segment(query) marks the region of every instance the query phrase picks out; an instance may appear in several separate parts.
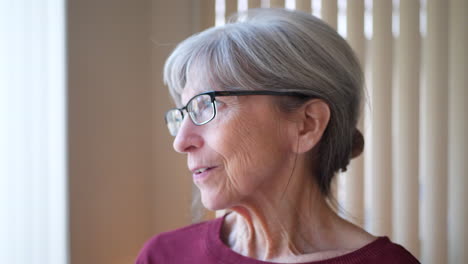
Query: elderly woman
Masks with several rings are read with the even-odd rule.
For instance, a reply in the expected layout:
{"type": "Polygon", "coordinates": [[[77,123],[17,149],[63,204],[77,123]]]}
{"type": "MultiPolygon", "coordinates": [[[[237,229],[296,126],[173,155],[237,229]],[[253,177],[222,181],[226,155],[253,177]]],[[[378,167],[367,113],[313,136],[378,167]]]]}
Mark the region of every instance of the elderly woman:
{"type": "Polygon", "coordinates": [[[259,263],[419,263],[408,251],[384,237],[376,237],[341,218],[330,206],[330,184],[337,172],[346,170],[351,158],[360,154],[363,148],[363,137],[356,128],[362,102],[363,88],[363,74],[355,55],[344,39],[322,21],[306,13],[276,9],[259,9],[250,12],[221,27],[212,28],[191,37],[179,44],[167,61],[165,67],[164,78],[178,107],[168,111],[165,117],[169,131],[175,138],[173,145],[175,150],[187,156],[188,169],[192,172],[194,182],[200,191],[203,205],[210,210],[230,209],[223,217],[159,235],[148,241],[140,253],[136,264],[163,263],[259,263]]]}

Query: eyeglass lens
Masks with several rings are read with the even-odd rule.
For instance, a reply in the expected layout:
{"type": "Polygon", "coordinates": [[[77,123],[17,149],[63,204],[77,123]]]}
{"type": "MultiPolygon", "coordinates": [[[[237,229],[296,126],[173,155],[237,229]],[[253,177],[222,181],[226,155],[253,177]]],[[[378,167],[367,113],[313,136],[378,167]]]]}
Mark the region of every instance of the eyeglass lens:
{"type": "Polygon", "coordinates": [[[178,130],[179,130],[183,120],[183,113],[181,110],[177,109],[172,109],[167,112],[165,117],[167,126],[171,135],[173,136],[177,135],[178,130]]]}
{"type": "MultiPolygon", "coordinates": [[[[187,106],[187,111],[190,116],[191,120],[197,125],[202,125],[210,121],[214,117],[215,111],[213,102],[211,100],[211,95],[198,95],[190,100],[187,106]]],[[[183,121],[183,114],[181,110],[177,109],[171,109],[166,115],[166,119],[167,125],[171,135],[176,136],[178,132],[183,121]]]]}
{"type": "Polygon", "coordinates": [[[213,105],[211,101],[211,97],[208,95],[200,95],[192,99],[187,109],[192,119],[198,126],[207,122],[212,118],[214,114],[214,110],[213,105]]]}

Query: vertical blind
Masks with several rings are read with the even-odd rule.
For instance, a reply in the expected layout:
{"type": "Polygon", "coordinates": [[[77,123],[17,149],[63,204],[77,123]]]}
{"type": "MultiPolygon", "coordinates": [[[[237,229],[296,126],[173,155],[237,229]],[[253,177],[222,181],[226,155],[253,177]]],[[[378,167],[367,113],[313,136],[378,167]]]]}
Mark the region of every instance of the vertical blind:
{"type": "Polygon", "coordinates": [[[66,130],[65,113],[65,2],[61,0],[47,0],[37,1],[17,0],[13,1],[1,0],[0,5],[0,190],[0,263],[13,263],[17,264],[36,263],[61,264],[68,262],[67,250],[66,175],[65,134],[66,130]]]}
{"type": "Polygon", "coordinates": [[[468,201],[468,164],[468,117],[468,73],[468,15],[468,0],[416,0],[412,1],[384,0],[288,0],[284,1],[252,0],[208,0],[204,3],[216,5],[215,21],[209,21],[209,25],[222,25],[227,17],[234,12],[259,7],[282,7],[301,10],[319,16],[346,38],[356,53],[366,73],[367,103],[359,127],[365,134],[366,150],[363,156],[352,161],[350,170],[339,177],[336,193],[339,202],[345,211],[345,216],[375,235],[386,235],[396,242],[403,245],[424,263],[468,263],[468,251],[464,248],[468,241],[468,209],[465,205],[468,201]]]}

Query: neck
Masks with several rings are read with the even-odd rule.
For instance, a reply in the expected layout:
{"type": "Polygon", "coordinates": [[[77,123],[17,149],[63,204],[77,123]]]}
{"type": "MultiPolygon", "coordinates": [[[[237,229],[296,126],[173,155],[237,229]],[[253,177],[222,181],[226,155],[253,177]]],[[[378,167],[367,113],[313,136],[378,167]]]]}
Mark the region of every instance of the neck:
{"type": "Polygon", "coordinates": [[[232,212],[227,216],[223,230],[223,237],[226,243],[235,251],[243,255],[258,259],[279,261],[296,257],[300,255],[326,251],[335,250],[337,236],[335,231],[342,220],[329,207],[310,175],[308,177],[301,173],[301,168],[296,168],[296,172],[283,184],[272,183],[261,190],[255,196],[231,208],[232,212]],[[282,188],[276,189],[272,186],[287,186],[286,190],[282,188]]]}

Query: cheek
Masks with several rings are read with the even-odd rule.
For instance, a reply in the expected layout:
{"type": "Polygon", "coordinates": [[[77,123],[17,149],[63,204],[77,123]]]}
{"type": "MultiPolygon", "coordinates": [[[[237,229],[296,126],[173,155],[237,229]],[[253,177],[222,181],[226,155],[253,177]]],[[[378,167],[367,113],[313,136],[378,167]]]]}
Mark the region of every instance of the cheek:
{"type": "Polygon", "coordinates": [[[265,120],[264,117],[257,118],[249,117],[231,119],[224,124],[220,124],[219,131],[223,131],[216,139],[217,148],[219,153],[222,157],[227,174],[225,179],[230,188],[235,190],[241,194],[247,194],[257,189],[264,181],[276,176],[275,172],[279,171],[279,167],[284,164],[287,151],[285,146],[284,135],[278,123],[274,120],[265,120]]]}

